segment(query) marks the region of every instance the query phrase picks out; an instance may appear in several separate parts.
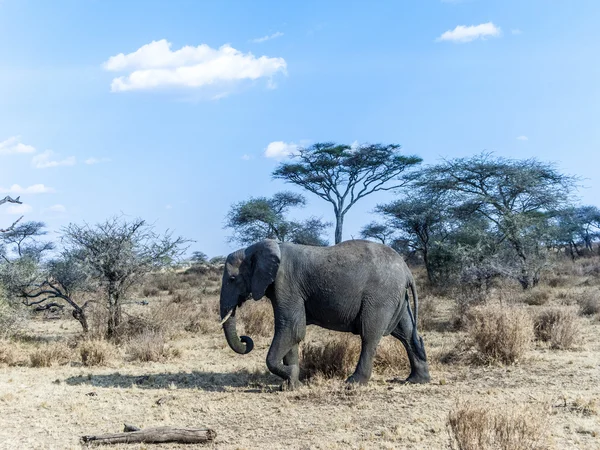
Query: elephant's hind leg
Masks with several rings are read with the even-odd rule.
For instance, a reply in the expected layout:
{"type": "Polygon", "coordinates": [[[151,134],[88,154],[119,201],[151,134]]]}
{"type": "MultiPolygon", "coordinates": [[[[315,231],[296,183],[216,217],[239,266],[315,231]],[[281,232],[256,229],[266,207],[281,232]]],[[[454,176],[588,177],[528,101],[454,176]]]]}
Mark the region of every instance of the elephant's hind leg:
{"type": "Polygon", "coordinates": [[[377,336],[361,336],[361,340],[362,346],[358,364],[354,372],[346,381],[349,383],[357,383],[364,384],[368,383],[372,373],[373,361],[376,351],[377,346],[381,338],[381,335],[377,336]]]}
{"type": "Polygon", "coordinates": [[[411,383],[426,383],[430,381],[430,377],[428,367],[425,351],[422,340],[416,333],[413,334],[413,327],[416,326],[413,322],[411,316],[408,314],[407,305],[403,309],[404,311],[398,324],[391,334],[402,342],[407,352],[411,368],[410,376],[405,381],[411,383]]]}

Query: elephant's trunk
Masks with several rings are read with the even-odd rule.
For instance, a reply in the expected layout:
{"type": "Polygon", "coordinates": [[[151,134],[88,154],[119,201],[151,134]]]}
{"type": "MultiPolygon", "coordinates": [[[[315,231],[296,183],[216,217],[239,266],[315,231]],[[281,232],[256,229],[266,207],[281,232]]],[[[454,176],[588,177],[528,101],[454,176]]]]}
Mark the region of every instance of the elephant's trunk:
{"type": "MultiPolygon", "coordinates": [[[[231,349],[240,354],[248,354],[254,348],[253,340],[247,336],[243,336],[239,337],[236,328],[236,322],[235,311],[234,309],[229,318],[224,322],[223,327],[227,342],[231,349]]],[[[222,318],[226,317],[228,313],[222,313],[222,318]]]]}

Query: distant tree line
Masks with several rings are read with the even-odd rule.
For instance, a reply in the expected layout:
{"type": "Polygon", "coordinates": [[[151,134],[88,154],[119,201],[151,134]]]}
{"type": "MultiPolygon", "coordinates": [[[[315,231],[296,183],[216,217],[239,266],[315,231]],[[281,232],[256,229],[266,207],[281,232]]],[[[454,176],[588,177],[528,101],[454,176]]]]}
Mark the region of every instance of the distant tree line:
{"type": "MultiPolygon", "coordinates": [[[[596,206],[578,206],[573,196],[578,182],[577,178],[563,174],[552,164],[532,159],[507,159],[484,153],[472,157],[446,160],[438,164],[420,167],[421,157],[400,154],[400,145],[363,144],[355,147],[327,142],[299,149],[289,162],[283,162],[272,172],[272,177],[297,185],[332,205],[335,228],[335,243],[342,242],[344,217],[359,200],[380,191],[392,191],[398,199],[377,206],[375,211],[382,219],[365,224],[360,237],[378,241],[422,263],[432,284],[455,283],[485,289],[499,276],[514,279],[525,289],[535,286],[554,255],[563,254],[576,258],[592,252],[594,243],[600,239],[600,211],[596,206]]],[[[226,227],[234,231],[229,240],[245,245],[267,238],[313,245],[328,245],[324,235],[332,223],[314,217],[302,223],[287,217],[291,208],[306,206],[305,197],[291,192],[280,192],[271,197],[252,198],[232,205],[226,220],[226,227]]]]}

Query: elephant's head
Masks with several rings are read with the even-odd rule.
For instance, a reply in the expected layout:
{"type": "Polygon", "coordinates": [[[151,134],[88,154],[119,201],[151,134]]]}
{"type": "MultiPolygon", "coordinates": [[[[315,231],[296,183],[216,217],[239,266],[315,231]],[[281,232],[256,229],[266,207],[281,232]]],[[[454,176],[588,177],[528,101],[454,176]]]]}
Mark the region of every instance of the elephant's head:
{"type": "Polygon", "coordinates": [[[274,281],[279,267],[281,255],[279,247],[276,241],[268,239],[255,244],[245,249],[234,252],[227,257],[223,275],[220,299],[220,313],[226,338],[229,345],[235,352],[242,354],[250,353],[254,345],[252,339],[247,336],[238,337],[236,326],[235,310],[251,297],[256,300],[262,299],[267,289],[274,281]]]}

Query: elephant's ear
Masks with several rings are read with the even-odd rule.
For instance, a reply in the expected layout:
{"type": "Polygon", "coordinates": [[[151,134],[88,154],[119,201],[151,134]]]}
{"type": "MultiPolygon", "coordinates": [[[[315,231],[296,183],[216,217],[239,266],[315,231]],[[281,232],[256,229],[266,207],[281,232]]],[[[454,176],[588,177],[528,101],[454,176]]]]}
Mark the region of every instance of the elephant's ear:
{"type": "Polygon", "coordinates": [[[281,254],[279,246],[275,240],[267,239],[251,246],[247,250],[251,255],[252,270],[251,283],[251,292],[252,296],[255,300],[259,300],[264,296],[268,286],[274,282],[279,266],[281,258],[281,254]]]}

